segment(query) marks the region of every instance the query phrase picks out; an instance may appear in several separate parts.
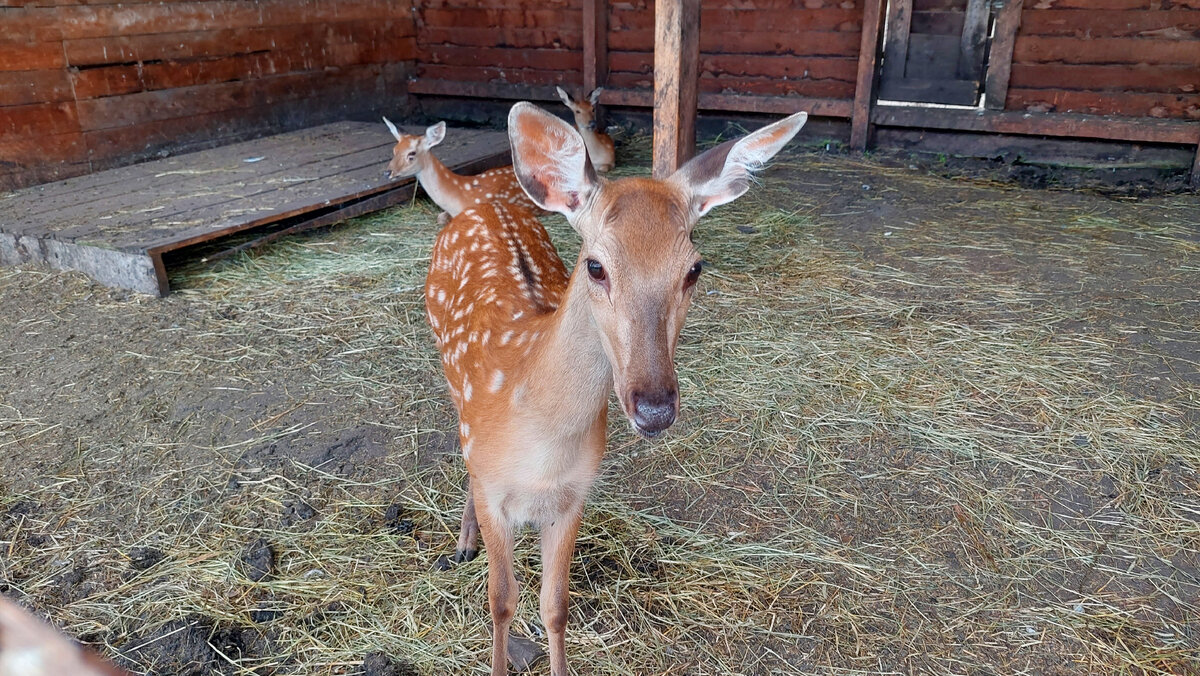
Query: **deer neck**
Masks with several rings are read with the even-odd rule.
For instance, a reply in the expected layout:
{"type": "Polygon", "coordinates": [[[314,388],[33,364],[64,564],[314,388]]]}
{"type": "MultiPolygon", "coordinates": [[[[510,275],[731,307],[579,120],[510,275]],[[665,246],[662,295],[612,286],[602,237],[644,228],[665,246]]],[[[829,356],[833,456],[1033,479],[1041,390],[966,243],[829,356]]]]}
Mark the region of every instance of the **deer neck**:
{"type": "Polygon", "coordinates": [[[417,175],[417,179],[433,201],[452,216],[456,215],[465,208],[461,195],[462,188],[461,177],[453,172],[431,153],[427,152],[417,175]]]}
{"type": "Polygon", "coordinates": [[[592,316],[586,276],[577,272],[583,268],[580,262],[570,280],[562,303],[554,313],[545,316],[538,321],[542,342],[530,361],[528,382],[538,384],[528,389],[529,408],[541,413],[540,423],[549,426],[547,430],[562,438],[581,435],[590,430],[598,417],[605,412],[612,387],[612,368],[603,347],[598,329],[592,316]]]}

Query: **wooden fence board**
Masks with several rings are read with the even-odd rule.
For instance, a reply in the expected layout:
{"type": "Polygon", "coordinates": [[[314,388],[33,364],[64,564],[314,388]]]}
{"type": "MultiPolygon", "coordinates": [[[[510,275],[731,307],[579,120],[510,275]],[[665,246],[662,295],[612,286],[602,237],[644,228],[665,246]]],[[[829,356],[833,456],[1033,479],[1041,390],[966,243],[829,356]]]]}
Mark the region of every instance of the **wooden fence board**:
{"type": "Polygon", "coordinates": [[[1140,38],[1097,38],[1084,40],[1071,37],[1018,36],[1014,49],[1014,63],[1037,63],[1056,62],[1076,64],[1111,64],[1115,63],[1132,64],[1147,63],[1169,65],[1188,65],[1200,67],[1200,51],[1194,41],[1163,41],[1140,38]]]}

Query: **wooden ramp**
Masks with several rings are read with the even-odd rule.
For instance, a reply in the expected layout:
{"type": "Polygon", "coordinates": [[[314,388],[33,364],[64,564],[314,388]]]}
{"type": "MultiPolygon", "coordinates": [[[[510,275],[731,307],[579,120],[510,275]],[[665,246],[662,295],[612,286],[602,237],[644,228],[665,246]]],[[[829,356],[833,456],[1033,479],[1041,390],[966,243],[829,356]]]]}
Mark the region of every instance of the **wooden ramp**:
{"type": "MultiPolygon", "coordinates": [[[[42,263],[57,269],[78,269],[104,284],[162,296],[169,292],[164,254],[251,229],[297,230],[328,225],[410,199],[415,189],[413,179],[390,181],[384,173],[395,141],[382,123],[341,122],[101,172],[0,195],[0,264],[42,263]]],[[[444,142],[434,151],[445,164],[465,174],[510,163],[507,136],[502,132],[449,128],[444,142]]],[[[423,133],[423,127],[401,128],[407,133],[423,133]]]]}

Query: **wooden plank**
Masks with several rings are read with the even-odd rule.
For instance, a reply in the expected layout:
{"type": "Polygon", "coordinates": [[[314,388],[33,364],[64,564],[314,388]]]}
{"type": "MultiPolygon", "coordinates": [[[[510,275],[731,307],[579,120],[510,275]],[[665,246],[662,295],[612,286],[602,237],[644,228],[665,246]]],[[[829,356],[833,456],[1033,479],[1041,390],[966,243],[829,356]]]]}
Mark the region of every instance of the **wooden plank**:
{"type": "Polygon", "coordinates": [[[200,158],[194,153],[98,173],[87,179],[75,179],[68,188],[57,186],[36,190],[38,198],[22,208],[22,214],[11,222],[10,231],[28,234],[34,228],[56,232],[103,217],[110,221],[114,215],[140,211],[146,221],[164,214],[164,210],[191,194],[188,209],[220,202],[248,181],[255,180],[272,186],[312,170],[365,153],[371,158],[392,147],[388,139],[364,129],[348,131],[336,125],[325,126],[272,136],[247,144],[236,144],[210,150],[200,158]],[[138,190],[119,191],[120,185],[137,184],[138,190]],[[256,162],[245,162],[251,158],[264,158],[256,162]],[[255,155],[236,154],[251,150],[255,155]]]}
{"type": "Polygon", "coordinates": [[[979,83],[969,80],[954,80],[942,79],[936,80],[916,78],[905,78],[897,80],[885,80],[880,83],[879,96],[880,100],[932,103],[955,105],[974,105],[979,83]]]}
{"type": "Polygon", "coordinates": [[[1103,38],[1083,39],[1069,37],[1020,36],[1016,41],[1014,49],[1014,61],[1021,63],[1037,63],[1058,62],[1076,64],[1147,63],[1151,64],[1200,66],[1200,52],[1194,41],[1158,40],[1143,38],[1103,38]]]}
{"type": "Polygon", "coordinates": [[[551,70],[557,69],[578,71],[582,68],[583,58],[582,52],[578,51],[553,49],[519,49],[467,47],[440,45],[419,46],[419,58],[430,63],[474,67],[485,66],[501,68],[527,68],[551,70]]]}
{"type": "Polygon", "coordinates": [[[1010,87],[1007,98],[1009,107],[1015,110],[1025,110],[1031,112],[1070,112],[1103,115],[1118,115],[1130,117],[1173,118],[1192,121],[1196,125],[1196,117],[1200,110],[1200,93],[1173,94],[1107,91],[1098,92],[1042,89],[1031,90],[1010,87]]]}
{"type": "MultiPolygon", "coordinates": [[[[705,31],[740,32],[764,32],[785,30],[806,31],[834,31],[858,33],[861,27],[861,10],[843,7],[811,9],[801,6],[771,11],[756,4],[753,9],[725,7],[723,2],[721,7],[707,7],[701,9],[701,23],[706,26],[705,31]]],[[[627,31],[654,30],[655,13],[623,9],[614,2],[610,30],[614,33],[627,31]]]]}
{"type": "Polygon", "coordinates": [[[699,54],[700,0],[655,0],[654,96],[653,131],[653,177],[666,178],[695,154],[695,119],[698,91],[697,87],[699,54]]]}
{"type": "Polygon", "coordinates": [[[887,0],[887,17],[885,31],[886,35],[884,44],[882,70],[881,77],[885,80],[904,78],[905,74],[912,14],[912,0],[887,0]]]}
{"type": "Polygon", "coordinates": [[[958,36],[931,35],[912,34],[909,38],[909,44],[905,69],[905,77],[931,80],[938,79],[966,79],[956,78],[955,73],[960,51],[960,40],[958,36]]]}
{"type": "Polygon", "coordinates": [[[1200,125],[1186,121],[1112,117],[1071,114],[1037,114],[1005,111],[965,110],[900,106],[879,106],[872,113],[873,123],[883,126],[940,129],[1011,134],[1073,137],[1156,143],[1195,144],[1200,143],[1200,125]]]}
{"type": "Polygon", "coordinates": [[[1021,64],[1017,64],[1011,69],[1010,86],[1027,89],[1071,89],[1085,91],[1148,92],[1176,93],[1183,94],[1200,91],[1200,69],[1188,66],[1154,66],[1145,64],[1121,65],[1021,64]]]}
{"type": "Polygon", "coordinates": [[[984,50],[988,38],[989,0],[968,0],[963,32],[961,35],[959,57],[957,63],[957,74],[960,79],[978,81],[982,79],[984,59],[984,50]]]}
{"type": "Polygon", "coordinates": [[[66,70],[23,71],[0,71],[0,107],[41,103],[70,101],[74,98],[70,80],[66,70]]]}
{"type": "Polygon", "coordinates": [[[583,66],[583,95],[585,96],[597,88],[605,85],[608,72],[608,0],[582,0],[583,66]]]}
{"type": "Polygon", "coordinates": [[[424,26],[420,33],[421,45],[442,45],[466,47],[498,47],[503,48],[536,49],[541,48],[579,50],[584,49],[583,32],[563,29],[529,28],[505,26],[485,28],[480,27],[440,26],[424,26]]]}
{"type": "Polygon", "coordinates": [[[79,131],[79,123],[74,102],[56,102],[0,107],[0,141],[8,142],[20,138],[27,138],[45,135],[61,134],[79,131]]]}
{"type": "Polygon", "coordinates": [[[911,32],[921,34],[958,35],[962,33],[965,15],[961,12],[939,11],[928,11],[924,12],[913,12],[911,20],[911,32]]]}
{"type": "Polygon", "coordinates": [[[1129,11],[1093,9],[1082,15],[1079,10],[1045,9],[1028,9],[1022,18],[1023,36],[1065,36],[1102,38],[1111,37],[1148,37],[1167,40],[1194,40],[1200,28],[1200,11],[1182,9],[1129,11]]]}
{"type": "MultiPolygon", "coordinates": [[[[802,57],[737,54],[702,54],[700,58],[699,71],[702,75],[718,77],[771,77],[793,79],[831,79],[852,83],[856,80],[857,62],[856,58],[838,57],[802,57]]],[[[610,72],[637,72],[649,74],[653,72],[652,55],[638,52],[614,52],[610,53],[610,72]]]]}
{"type": "MultiPolygon", "coordinates": [[[[857,33],[827,31],[728,31],[706,30],[700,36],[700,48],[702,53],[726,55],[747,54],[751,55],[856,57],[860,39],[857,33]]],[[[622,31],[611,36],[609,43],[614,51],[642,51],[648,54],[652,43],[652,31],[622,31]]]]}
{"type": "Polygon", "coordinates": [[[997,13],[993,31],[994,35],[989,54],[984,86],[984,108],[1001,111],[1005,106],[1011,74],[1013,57],[1013,49],[1022,14],[1023,0],[1007,0],[997,13]]]}
{"type": "Polygon", "coordinates": [[[0,71],[28,71],[58,69],[63,68],[65,64],[61,42],[27,42],[22,40],[0,42],[0,71]]]}
{"type": "Polygon", "coordinates": [[[547,9],[427,9],[420,10],[424,26],[493,28],[504,26],[582,31],[582,16],[578,9],[564,8],[547,9]]]}
{"type": "Polygon", "coordinates": [[[863,26],[858,63],[855,94],[852,111],[851,128],[851,147],[857,150],[865,150],[869,141],[872,112],[875,94],[879,39],[883,21],[882,4],[885,0],[865,0],[863,26]]]}

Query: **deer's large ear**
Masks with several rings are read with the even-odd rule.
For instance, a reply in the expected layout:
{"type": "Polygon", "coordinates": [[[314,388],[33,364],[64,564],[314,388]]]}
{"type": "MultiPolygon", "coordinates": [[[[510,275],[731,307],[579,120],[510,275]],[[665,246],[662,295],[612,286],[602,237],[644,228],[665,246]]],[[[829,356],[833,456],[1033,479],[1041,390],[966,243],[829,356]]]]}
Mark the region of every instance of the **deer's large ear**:
{"type": "Polygon", "coordinates": [[[603,87],[598,87],[589,94],[588,97],[589,102],[594,106],[597,105],[600,96],[603,91],[603,87]]]}
{"type": "Polygon", "coordinates": [[[533,202],[544,209],[564,214],[574,225],[574,219],[587,203],[597,185],[596,175],[588,159],[583,139],[575,129],[560,119],[527,102],[519,102],[511,109],[508,120],[508,129],[515,173],[518,181],[533,202]]]}
{"type": "Polygon", "coordinates": [[[424,141],[426,148],[431,148],[439,144],[444,140],[446,131],[446,125],[443,120],[427,128],[424,135],[424,141]]]}
{"type": "Polygon", "coordinates": [[[573,107],[573,103],[569,95],[560,87],[556,86],[556,91],[563,103],[569,107],[573,107]]]}
{"type": "Polygon", "coordinates": [[[396,139],[398,141],[402,140],[401,135],[396,126],[389,120],[385,117],[383,117],[383,120],[388,129],[396,139]]]}
{"type": "Polygon", "coordinates": [[[711,149],[689,161],[667,180],[691,194],[691,202],[698,215],[702,216],[716,206],[730,202],[747,192],[751,183],[753,172],[759,169],[785,146],[798,132],[807,120],[807,113],[800,112],[776,122],[739,139],[729,141],[711,149]]]}

